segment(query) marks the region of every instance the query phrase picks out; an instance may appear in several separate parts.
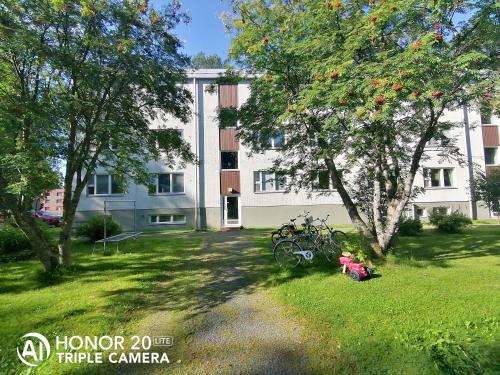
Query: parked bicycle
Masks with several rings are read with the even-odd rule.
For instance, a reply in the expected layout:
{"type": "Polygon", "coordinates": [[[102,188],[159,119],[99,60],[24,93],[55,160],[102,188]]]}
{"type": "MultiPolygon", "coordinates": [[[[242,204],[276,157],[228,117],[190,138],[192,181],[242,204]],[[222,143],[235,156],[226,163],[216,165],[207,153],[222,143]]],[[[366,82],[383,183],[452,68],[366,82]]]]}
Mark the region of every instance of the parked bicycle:
{"type": "Polygon", "coordinates": [[[290,238],[284,238],[280,240],[274,245],[273,250],[274,257],[279,266],[285,268],[291,268],[295,267],[304,259],[312,262],[312,261],[317,254],[321,254],[326,258],[328,262],[333,262],[339,258],[342,253],[342,249],[344,244],[347,239],[347,235],[342,231],[332,229],[327,223],[328,216],[324,219],[315,219],[320,221],[319,227],[313,226],[316,230],[315,232],[305,230],[297,234],[290,238]]]}
{"type": "Polygon", "coordinates": [[[287,238],[292,238],[299,235],[305,231],[310,231],[318,233],[318,229],[313,225],[313,217],[309,216],[309,212],[304,212],[304,214],[300,215],[293,219],[288,223],[283,224],[278,230],[272,232],[271,236],[271,240],[274,246],[278,241],[287,238]],[[304,222],[301,230],[296,224],[296,220],[302,217],[304,218],[304,222]]]}

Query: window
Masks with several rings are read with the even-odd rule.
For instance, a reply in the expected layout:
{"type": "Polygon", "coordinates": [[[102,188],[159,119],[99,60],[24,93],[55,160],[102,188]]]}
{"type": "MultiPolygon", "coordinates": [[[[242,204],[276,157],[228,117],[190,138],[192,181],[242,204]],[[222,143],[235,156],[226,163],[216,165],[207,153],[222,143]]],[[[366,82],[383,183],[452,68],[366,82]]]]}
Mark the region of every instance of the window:
{"type": "Polygon", "coordinates": [[[415,217],[416,219],[425,218],[428,216],[427,211],[425,208],[421,207],[415,206],[415,217]]]}
{"type": "Polygon", "coordinates": [[[278,173],[273,172],[269,171],[255,171],[254,174],[254,192],[265,192],[280,191],[284,191],[286,187],[286,177],[278,173]]]}
{"type": "Polygon", "coordinates": [[[450,139],[445,136],[440,136],[442,137],[435,137],[431,138],[427,144],[428,147],[444,147],[450,144],[450,139]]]}
{"type": "Polygon", "coordinates": [[[454,186],[453,168],[424,168],[424,185],[426,188],[439,187],[450,187],[454,186]]]}
{"type": "Polygon", "coordinates": [[[56,203],[58,204],[62,203],[62,199],[56,199],[56,203]]]}
{"type": "Polygon", "coordinates": [[[163,215],[151,215],[150,218],[150,223],[153,224],[185,224],[186,222],[186,217],[185,215],[173,214],[167,214],[163,215]]]}
{"type": "Polygon", "coordinates": [[[451,210],[449,208],[445,207],[433,207],[432,210],[434,214],[442,214],[442,215],[450,213],[451,210]]]}
{"type": "Polygon", "coordinates": [[[167,194],[184,193],[184,173],[169,173],[167,174],[155,174],[151,175],[151,179],[150,183],[148,187],[148,191],[150,195],[161,194],[167,194]]]}
{"type": "Polygon", "coordinates": [[[280,133],[273,137],[268,140],[268,146],[272,149],[277,149],[282,147],[285,141],[284,136],[282,133],[280,133]]]}
{"type": "Polygon", "coordinates": [[[238,169],[238,152],[230,152],[225,151],[221,152],[221,169],[224,170],[234,170],[238,169]]]}
{"type": "Polygon", "coordinates": [[[56,209],[58,211],[62,211],[62,207],[61,206],[57,206],[56,209]]]}
{"type": "Polygon", "coordinates": [[[58,197],[62,196],[64,194],[61,192],[57,192],[56,195],[58,197]]]}
{"type": "Polygon", "coordinates": [[[89,180],[87,187],[87,191],[88,195],[103,195],[120,194],[124,194],[119,183],[115,177],[111,175],[93,175],[89,180]]]}
{"type": "Polygon", "coordinates": [[[485,164],[489,165],[496,164],[497,154],[497,148],[484,148],[485,164]]]}
{"type": "Polygon", "coordinates": [[[314,178],[313,185],[313,190],[330,190],[330,176],[328,171],[324,170],[321,170],[316,172],[313,176],[314,178]]]}
{"type": "Polygon", "coordinates": [[[46,198],[45,201],[47,203],[51,202],[50,201],[50,198],[46,198]]]}

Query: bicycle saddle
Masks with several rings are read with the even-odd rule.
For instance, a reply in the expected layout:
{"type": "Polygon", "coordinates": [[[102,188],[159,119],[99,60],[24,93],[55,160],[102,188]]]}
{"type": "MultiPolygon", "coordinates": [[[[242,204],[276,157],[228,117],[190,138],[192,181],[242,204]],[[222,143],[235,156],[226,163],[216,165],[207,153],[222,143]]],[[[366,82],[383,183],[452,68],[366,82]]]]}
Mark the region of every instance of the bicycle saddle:
{"type": "Polygon", "coordinates": [[[296,220],[296,218],[292,219],[291,218],[291,222],[295,222],[296,220]]]}

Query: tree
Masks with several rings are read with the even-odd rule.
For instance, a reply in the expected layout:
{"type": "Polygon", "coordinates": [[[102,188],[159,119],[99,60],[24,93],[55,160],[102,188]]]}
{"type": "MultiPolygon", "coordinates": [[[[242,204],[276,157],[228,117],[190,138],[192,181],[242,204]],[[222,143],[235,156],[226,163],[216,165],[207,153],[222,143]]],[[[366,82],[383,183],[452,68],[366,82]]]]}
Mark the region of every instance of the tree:
{"type": "MultiPolygon", "coordinates": [[[[59,182],[59,176],[54,171],[54,166],[56,154],[52,148],[44,149],[45,142],[55,129],[50,119],[53,102],[53,97],[44,80],[39,79],[44,63],[43,59],[34,58],[28,62],[22,54],[14,57],[19,63],[17,71],[3,59],[5,51],[3,43],[0,48],[0,75],[2,79],[0,86],[0,210],[8,212],[22,231],[26,234],[45,269],[49,271],[57,267],[57,258],[55,248],[40,229],[31,214],[33,202],[40,197],[44,191],[56,187],[59,182]],[[21,72],[23,80],[16,79],[21,72]]],[[[28,51],[33,38],[27,37],[26,42],[28,51]]],[[[1,36],[4,30],[0,29],[1,36]]]]}
{"type": "MultiPolygon", "coordinates": [[[[240,138],[256,152],[263,150],[269,137],[285,133],[286,141],[274,163],[274,170],[286,171],[289,188],[310,188],[318,170],[326,170],[356,229],[368,240],[377,255],[383,256],[393,242],[402,213],[415,191],[413,183],[421,163],[426,158],[424,147],[431,138],[444,138],[444,131],[461,125],[444,120],[443,112],[456,109],[479,96],[483,85],[489,84],[497,76],[483,64],[489,57],[467,43],[484,17],[471,17],[459,23],[457,17],[493,9],[493,1],[377,1],[318,1],[243,0],[233,2],[232,25],[235,33],[230,52],[242,66],[261,77],[250,82],[250,98],[238,111],[240,138]]],[[[457,156],[457,148],[450,142],[442,151],[447,157],[457,156]]]]}
{"type": "MultiPolygon", "coordinates": [[[[50,115],[51,131],[39,138],[35,146],[47,154],[37,155],[41,160],[52,154],[65,161],[64,186],[64,217],[58,248],[58,264],[66,266],[71,264],[70,239],[76,209],[80,196],[96,168],[101,165],[123,181],[128,177],[145,183],[148,179],[144,166],[146,161],[160,158],[159,145],[162,150],[167,150],[168,159],[194,160],[189,147],[176,132],[164,127],[167,114],[185,121],[189,118],[191,97],[188,91],[177,84],[185,79],[184,69],[189,59],[179,53],[180,42],[171,32],[179,22],[188,20],[175,0],[161,11],[149,8],[146,1],[68,1],[9,0],[0,10],[2,44],[0,51],[1,63],[9,67],[13,75],[13,91],[19,92],[21,86],[28,86],[30,93],[42,86],[51,99],[50,115]],[[150,128],[151,121],[160,124],[157,129],[150,128]]],[[[20,107],[31,114],[33,109],[20,102],[20,107]]],[[[44,126],[34,119],[34,127],[44,126]]]]}
{"type": "Polygon", "coordinates": [[[486,174],[481,171],[476,172],[476,175],[474,179],[474,190],[475,200],[484,202],[486,206],[490,211],[495,212],[500,212],[500,170],[494,169],[491,173],[486,174]]]}
{"type": "Polygon", "coordinates": [[[210,55],[206,55],[202,52],[198,53],[191,58],[191,62],[190,67],[193,69],[211,69],[224,68],[227,63],[222,61],[221,57],[215,54],[210,55]]]}

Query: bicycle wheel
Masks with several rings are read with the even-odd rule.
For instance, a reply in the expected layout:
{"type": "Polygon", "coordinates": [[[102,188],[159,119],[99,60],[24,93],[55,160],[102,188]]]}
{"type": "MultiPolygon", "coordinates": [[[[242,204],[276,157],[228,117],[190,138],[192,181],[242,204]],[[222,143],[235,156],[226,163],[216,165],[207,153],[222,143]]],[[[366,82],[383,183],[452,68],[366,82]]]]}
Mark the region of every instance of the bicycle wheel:
{"type": "Polygon", "coordinates": [[[286,238],[294,236],[292,232],[294,228],[292,226],[285,224],[278,231],[280,238],[286,238]]]}
{"type": "Polygon", "coordinates": [[[273,231],[271,235],[271,240],[273,245],[275,245],[280,239],[281,238],[279,234],[279,231],[273,231]]]}
{"type": "Polygon", "coordinates": [[[336,230],[332,233],[328,242],[328,245],[324,254],[328,261],[332,262],[338,259],[341,255],[343,250],[344,244],[347,240],[347,236],[344,232],[336,230]]]}
{"type": "Polygon", "coordinates": [[[302,256],[298,254],[293,254],[302,250],[298,244],[293,241],[289,240],[282,240],[276,244],[273,251],[275,259],[279,266],[283,268],[293,268],[297,266],[302,260],[302,256]]]}

